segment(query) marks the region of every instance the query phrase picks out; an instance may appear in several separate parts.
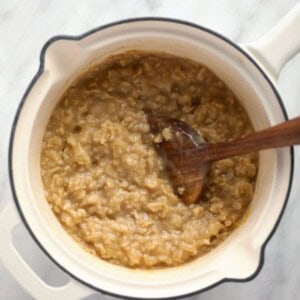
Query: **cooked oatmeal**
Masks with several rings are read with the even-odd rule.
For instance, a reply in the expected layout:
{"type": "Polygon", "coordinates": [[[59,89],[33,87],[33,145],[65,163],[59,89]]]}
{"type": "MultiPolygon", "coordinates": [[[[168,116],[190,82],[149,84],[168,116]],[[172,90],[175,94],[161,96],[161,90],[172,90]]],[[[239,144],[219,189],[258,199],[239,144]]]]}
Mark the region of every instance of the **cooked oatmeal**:
{"type": "Polygon", "coordinates": [[[148,268],[167,267],[179,265],[207,252],[227,237],[238,225],[252,200],[258,164],[256,153],[218,161],[212,164],[202,195],[197,203],[188,206],[181,202],[178,196],[183,190],[173,191],[164,168],[164,162],[155,149],[154,143],[163,138],[168,139],[171,133],[167,130],[159,137],[151,135],[146,114],[162,114],[176,118],[189,124],[209,142],[223,141],[252,132],[252,126],[244,110],[228,87],[209,70],[193,61],[159,53],[128,52],[122,55],[112,57],[103,63],[85,73],[68,88],[53,113],[45,131],[41,156],[41,174],[47,201],[66,231],[89,252],[112,263],[135,268],[148,268]]]}

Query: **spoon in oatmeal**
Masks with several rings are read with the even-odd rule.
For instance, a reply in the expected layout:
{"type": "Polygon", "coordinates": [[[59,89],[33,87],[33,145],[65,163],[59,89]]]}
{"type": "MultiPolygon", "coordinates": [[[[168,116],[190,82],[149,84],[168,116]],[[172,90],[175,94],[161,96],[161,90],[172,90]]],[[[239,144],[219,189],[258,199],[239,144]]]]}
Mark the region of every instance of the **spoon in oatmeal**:
{"type": "Polygon", "coordinates": [[[191,127],[187,124],[176,119],[172,118],[157,116],[149,116],[148,119],[151,131],[155,135],[154,142],[165,160],[166,168],[171,182],[175,191],[186,205],[194,203],[199,199],[205,179],[211,162],[235,156],[272,148],[277,148],[296,144],[300,144],[300,117],[296,118],[257,132],[232,140],[215,143],[208,143],[191,127]]]}

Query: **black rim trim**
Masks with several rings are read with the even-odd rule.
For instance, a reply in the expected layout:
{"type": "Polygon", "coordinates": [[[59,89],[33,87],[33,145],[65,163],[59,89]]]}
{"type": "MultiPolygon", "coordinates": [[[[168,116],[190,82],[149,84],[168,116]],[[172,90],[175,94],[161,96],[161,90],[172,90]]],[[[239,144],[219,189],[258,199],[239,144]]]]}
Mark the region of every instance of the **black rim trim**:
{"type": "MultiPolygon", "coordinates": [[[[134,18],[121,20],[97,27],[82,34],[76,36],[60,35],[50,38],[43,47],[40,54],[40,63],[39,68],[26,90],[17,109],[12,125],[9,144],[8,163],[9,179],[13,197],[15,203],[19,214],[26,228],[29,232],[31,236],[47,257],[63,271],[71,277],[86,286],[96,291],[107,295],[124,299],[144,299],[142,298],[130,297],[117,294],[106,291],[92,285],[79,278],[74,275],[55,260],[47,251],[35,236],[25,218],[20,207],[15,188],[13,178],[12,158],[14,137],[20,114],[27,97],[32,88],[44,70],[44,64],[45,54],[49,46],[54,42],[60,40],[80,40],[98,31],[121,24],[133,22],[148,21],[159,21],[177,23],[195,28],[206,32],[226,42],[244,55],[258,70],[269,84],[275,94],[285,119],[287,120],[288,116],[282,100],[277,90],[267,75],[254,59],[238,45],[222,35],[199,25],[189,22],[177,19],[157,17],[144,17],[140,18],[134,18]]],[[[173,297],[167,297],[162,299],[179,299],[192,296],[209,290],[225,282],[248,282],[255,278],[262,269],[264,262],[264,254],[266,246],[274,234],[281,220],[286,207],[291,190],[293,180],[294,168],[294,151],[293,147],[290,147],[291,165],[289,183],[286,195],[282,209],[274,226],[269,235],[261,247],[259,264],[255,272],[248,277],[243,279],[225,278],[207,287],[194,292],[173,297]]],[[[149,300],[160,298],[144,298],[149,300]]]]}

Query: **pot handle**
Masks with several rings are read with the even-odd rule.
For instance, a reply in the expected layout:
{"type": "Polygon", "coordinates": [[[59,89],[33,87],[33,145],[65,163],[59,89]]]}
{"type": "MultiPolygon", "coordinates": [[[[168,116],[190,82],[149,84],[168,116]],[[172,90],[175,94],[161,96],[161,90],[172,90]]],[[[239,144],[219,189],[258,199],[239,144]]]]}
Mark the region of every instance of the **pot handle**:
{"type": "Polygon", "coordinates": [[[294,56],[300,51],[300,4],[297,4],[273,29],[256,41],[248,45],[244,45],[247,51],[259,61],[260,61],[271,76],[276,80],[283,66],[294,56]]]}
{"type": "MultiPolygon", "coordinates": [[[[0,239],[1,243],[0,252],[0,259],[4,266],[13,276],[24,289],[35,299],[49,299],[54,298],[59,300],[72,299],[80,299],[88,296],[94,293],[92,290],[87,288],[78,282],[71,278],[66,285],[59,287],[53,287],[48,285],[41,279],[37,275],[26,262],[14,246],[12,242],[12,230],[18,225],[22,223],[11,197],[10,198],[7,204],[0,212],[0,239]]],[[[8,190],[7,186],[6,190],[8,190]]]]}

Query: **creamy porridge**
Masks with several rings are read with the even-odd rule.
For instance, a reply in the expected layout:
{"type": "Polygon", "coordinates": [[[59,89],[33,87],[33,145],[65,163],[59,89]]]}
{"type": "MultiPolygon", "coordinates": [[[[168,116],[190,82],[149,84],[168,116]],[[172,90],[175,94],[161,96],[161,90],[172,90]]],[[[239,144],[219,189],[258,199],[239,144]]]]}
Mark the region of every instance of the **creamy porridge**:
{"type": "Polygon", "coordinates": [[[164,169],[164,162],[155,149],[154,138],[150,133],[147,118],[148,113],[157,113],[176,118],[189,124],[209,142],[215,142],[241,136],[252,131],[252,126],[245,112],[231,91],[208,69],[190,60],[157,53],[128,52],[111,58],[82,75],[65,93],[55,109],[47,126],[43,141],[41,157],[41,173],[47,201],[66,231],[83,247],[91,253],[112,263],[135,268],[155,268],[179,265],[207,252],[227,237],[239,224],[253,196],[258,164],[257,153],[222,160],[212,164],[201,198],[196,204],[184,205],[174,192],[164,169]]]}

